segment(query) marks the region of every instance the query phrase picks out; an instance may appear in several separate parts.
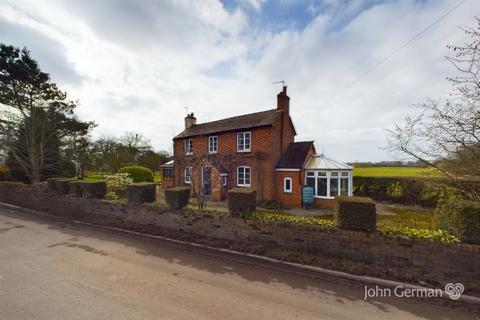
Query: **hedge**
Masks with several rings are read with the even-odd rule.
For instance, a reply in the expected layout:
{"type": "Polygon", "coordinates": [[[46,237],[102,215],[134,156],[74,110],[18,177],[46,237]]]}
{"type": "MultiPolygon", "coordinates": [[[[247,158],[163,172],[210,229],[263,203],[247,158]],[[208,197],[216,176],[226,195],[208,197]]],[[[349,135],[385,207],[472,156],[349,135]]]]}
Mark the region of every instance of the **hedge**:
{"type": "Polygon", "coordinates": [[[169,208],[176,210],[184,208],[188,203],[190,196],[190,188],[188,187],[177,187],[173,188],[165,189],[165,200],[169,208]]]}
{"type": "Polygon", "coordinates": [[[371,232],[376,231],[376,207],[375,203],[372,199],[363,197],[356,197],[340,196],[336,198],[336,207],[335,214],[336,226],[341,229],[356,230],[371,232]]]}
{"type": "Polygon", "coordinates": [[[107,186],[105,181],[79,181],[81,188],[82,192],[82,196],[88,198],[104,198],[106,194],[107,190],[107,186]]]}
{"type": "Polygon", "coordinates": [[[51,191],[56,192],[56,187],[55,182],[56,180],[69,179],[65,177],[51,177],[53,178],[49,178],[46,180],[48,189],[51,191]]]}
{"type": "Polygon", "coordinates": [[[58,194],[63,195],[68,194],[69,192],[69,182],[74,181],[76,180],[74,179],[67,179],[63,178],[65,179],[56,179],[53,181],[55,188],[55,190],[58,194]]]}
{"type": "Polygon", "coordinates": [[[0,165],[0,181],[8,181],[12,180],[10,169],[6,166],[0,165]]]}
{"type": "MultiPolygon", "coordinates": [[[[360,177],[354,176],[353,181],[353,191],[356,196],[368,197],[378,201],[389,201],[399,203],[414,205],[418,205],[430,207],[435,207],[437,203],[448,189],[453,186],[452,181],[445,178],[411,177],[360,177]]],[[[465,180],[460,182],[466,188],[480,192],[480,181],[470,180],[465,180]]]]}
{"type": "Polygon", "coordinates": [[[73,181],[69,181],[68,186],[69,184],[69,193],[74,196],[81,197],[83,196],[82,184],[83,180],[71,180],[73,181]]]}
{"type": "Polygon", "coordinates": [[[120,173],[127,173],[134,183],[147,182],[154,182],[154,175],[152,171],[148,168],[140,166],[128,166],[122,168],[117,172],[120,173]]]}
{"type": "Polygon", "coordinates": [[[255,211],[256,209],[256,190],[252,189],[242,188],[232,188],[227,193],[227,201],[229,213],[232,215],[240,215],[255,211]]]}
{"type": "Polygon", "coordinates": [[[478,244],[480,244],[480,202],[476,202],[454,199],[449,199],[451,200],[442,201],[436,209],[436,222],[438,228],[456,236],[463,242],[478,244]]]}
{"type": "Polygon", "coordinates": [[[155,202],[156,198],[156,183],[135,183],[133,184],[127,185],[126,190],[128,202],[136,203],[151,202],[155,202]]]}

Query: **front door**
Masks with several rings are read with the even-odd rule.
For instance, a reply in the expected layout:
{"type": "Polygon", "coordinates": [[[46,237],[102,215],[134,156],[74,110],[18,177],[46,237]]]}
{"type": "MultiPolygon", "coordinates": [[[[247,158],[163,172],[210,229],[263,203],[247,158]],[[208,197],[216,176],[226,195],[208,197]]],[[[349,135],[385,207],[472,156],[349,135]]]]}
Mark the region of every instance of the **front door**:
{"type": "Polygon", "coordinates": [[[202,194],[205,196],[211,196],[211,167],[203,167],[202,170],[202,194]]]}

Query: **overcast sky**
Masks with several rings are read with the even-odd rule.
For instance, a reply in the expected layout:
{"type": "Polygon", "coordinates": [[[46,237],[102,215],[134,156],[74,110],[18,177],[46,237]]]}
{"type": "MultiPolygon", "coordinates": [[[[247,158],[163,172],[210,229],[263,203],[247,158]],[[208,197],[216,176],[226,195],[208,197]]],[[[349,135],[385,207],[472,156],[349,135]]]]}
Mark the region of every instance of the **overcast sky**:
{"type": "Polygon", "coordinates": [[[385,129],[414,111],[412,105],[430,97],[445,97],[452,86],[444,79],[454,71],[444,57],[450,54],[446,44],[461,44],[465,39],[459,26],[474,26],[474,14],[480,14],[480,0],[469,0],[353,85],[349,84],[452,8],[462,0],[399,1],[355,0],[348,1],[242,0],[217,1],[213,0],[101,0],[0,1],[0,41],[17,46],[26,46],[41,66],[72,98],[81,101],[77,113],[82,119],[95,121],[98,125],[92,135],[122,135],[125,131],[138,132],[148,137],[157,150],[171,150],[171,138],[182,130],[187,105],[189,112],[194,112],[200,122],[275,108],[280,85],[271,83],[285,79],[291,101],[291,115],[298,134],[296,141],[315,140],[316,150],[342,161],[375,161],[393,158],[380,148],[386,144],[385,129]]]}

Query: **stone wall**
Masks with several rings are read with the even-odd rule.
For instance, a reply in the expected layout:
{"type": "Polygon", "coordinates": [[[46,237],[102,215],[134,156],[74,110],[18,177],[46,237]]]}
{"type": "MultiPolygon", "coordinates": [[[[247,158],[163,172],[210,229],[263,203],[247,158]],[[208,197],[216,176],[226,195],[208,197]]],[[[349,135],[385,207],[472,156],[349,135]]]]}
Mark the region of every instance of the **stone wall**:
{"type": "Polygon", "coordinates": [[[119,227],[141,232],[204,243],[206,238],[213,241],[214,245],[227,246],[238,250],[244,248],[248,250],[261,247],[263,252],[268,253],[269,248],[285,250],[297,254],[303,253],[320,257],[318,261],[321,266],[322,259],[336,258],[340,260],[344,271],[358,271],[366,273],[354,263],[359,263],[384,272],[371,274],[387,276],[397,279],[413,281],[426,280],[435,285],[443,285],[448,282],[462,282],[469,292],[480,293],[480,246],[464,244],[444,244],[440,242],[410,239],[392,236],[383,236],[379,234],[332,229],[325,229],[319,226],[311,226],[287,224],[232,217],[214,213],[203,213],[190,210],[170,211],[166,208],[153,204],[132,205],[115,203],[104,200],[95,200],[56,195],[48,192],[45,187],[5,183],[0,183],[0,201],[54,214],[59,216],[119,227]]]}

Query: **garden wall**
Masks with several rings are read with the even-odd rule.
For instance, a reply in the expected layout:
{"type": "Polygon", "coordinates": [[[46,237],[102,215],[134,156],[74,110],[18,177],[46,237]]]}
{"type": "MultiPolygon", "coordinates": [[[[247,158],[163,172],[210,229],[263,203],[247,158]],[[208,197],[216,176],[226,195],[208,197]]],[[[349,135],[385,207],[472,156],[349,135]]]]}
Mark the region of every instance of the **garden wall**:
{"type": "Polygon", "coordinates": [[[50,213],[55,215],[128,229],[147,233],[226,247],[269,255],[269,250],[282,250],[292,252],[297,256],[302,253],[319,257],[316,264],[322,265],[322,260],[331,257],[339,258],[342,262],[341,270],[366,274],[355,262],[383,271],[382,275],[401,280],[417,281],[422,280],[430,281],[432,285],[442,286],[448,282],[462,282],[470,292],[480,293],[480,246],[463,244],[444,244],[439,242],[409,239],[396,236],[384,236],[374,233],[358,232],[335,229],[325,229],[319,226],[310,226],[232,217],[213,213],[203,213],[190,210],[173,211],[155,204],[146,204],[130,205],[101,200],[77,198],[70,196],[59,196],[49,192],[42,186],[35,186],[4,182],[0,182],[0,201],[50,213]]]}

